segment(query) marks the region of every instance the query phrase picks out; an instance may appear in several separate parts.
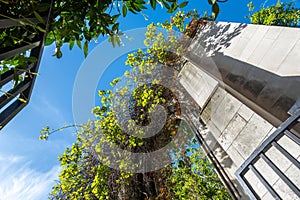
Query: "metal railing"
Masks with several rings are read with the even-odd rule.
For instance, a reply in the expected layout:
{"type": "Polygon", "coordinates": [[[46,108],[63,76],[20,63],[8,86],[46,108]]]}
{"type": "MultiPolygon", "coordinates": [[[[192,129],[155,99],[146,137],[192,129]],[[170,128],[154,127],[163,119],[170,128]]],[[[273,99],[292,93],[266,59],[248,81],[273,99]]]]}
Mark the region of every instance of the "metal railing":
{"type": "Polygon", "coordinates": [[[4,73],[0,74],[0,88],[7,87],[8,91],[4,92],[0,98],[0,130],[13,118],[28,104],[36,78],[36,74],[38,70],[42,54],[45,40],[48,28],[52,5],[52,0],[49,10],[43,13],[43,18],[46,23],[44,24],[40,23],[38,19],[34,18],[28,19],[0,19],[0,30],[12,27],[24,26],[28,25],[28,21],[31,24],[37,25],[46,30],[46,32],[38,31],[32,42],[28,43],[22,43],[11,48],[4,48],[0,49],[0,60],[7,59],[30,50],[30,57],[36,57],[38,62],[30,63],[26,69],[20,69],[17,67],[12,68],[4,73]],[[15,76],[20,76],[18,75],[24,74],[24,78],[19,84],[14,87],[9,87],[9,83],[15,80],[15,76]]]}
{"type": "Polygon", "coordinates": [[[267,190],[275,199],[282,199],[274,187],[267,179],[264,173],[269,173],[269,171],[263,171],[258,169],[255,165],[260,159],[267,164],[288,187],[293,191],[296,196],[300,197],[300,190],[293,181],[288,178],[284,171],[281,170],[272,160],[267,154],[270,148],[275,148],[279,154],[281,154],[290,161],[291,165],[293,165],[300,170],[300,162],[286,149],[281,145],[277,142],[283,137],[286,137],[293,142],[300,146],[300,141],[299,134],[294,128],[299,125],[300,117],[300,98],[296,103],[289,111],[290,117],[270,136],[258,147],[242,165],[237,171],[236,174],[238,180],[241,184],[252,200],[253,199],[260,199],[262,198],[255,189],[254,185],[250,183],[249,179],[246,178],[246,174],[251,170],[254,174],[267,190]]]}

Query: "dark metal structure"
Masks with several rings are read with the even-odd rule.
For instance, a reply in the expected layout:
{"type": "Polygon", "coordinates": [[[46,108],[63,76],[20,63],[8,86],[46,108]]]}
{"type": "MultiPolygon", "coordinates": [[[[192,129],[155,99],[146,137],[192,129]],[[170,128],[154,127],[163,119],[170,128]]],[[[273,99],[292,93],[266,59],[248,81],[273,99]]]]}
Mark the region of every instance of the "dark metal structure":
{"type": "Polygon", "coordinates": [[[49,10],[45,12],[43,17],[46,23],[44,24],[40,23],[38,19],[34,18],[28,19],[0,19],[0,30],[3,29],[13,27],[24,26],[28,25],[28,22],[39,26],[46,30],[46,32],[39,31],[34,39],[34,41],[29,44],[25,43],[16,46],[12,48],[4,48],[0,49],[0,60],[7,59],[24,52],[30,50],[30,56],[37,58],[37,62],[29,64],[27,68],[23,69],[13,68],[0,75],[0,88],[2,88],[9,85],[10,82],[14,80],[14,76],[23,74],[25,72],[23,81],[16,86],[11,88],[3,94],[0,98],[0,130],[19,112],[28,104],[36,78],[34,74],[38,72],[38,70],[43,50],[50,17],[52,2],[49,10]]]}
{"type": "Polygon", "coordinates": [[[289,111],[290,117],[270,136],[258,147],[236,172],[236,175],[239,181],[249,195],[251,199],[261,199],[258,193],[254,189],[250,182],[249,182],[245,176],[248,171],[251,170],[264,186],[272,196],[276,199],[283,199],[280,196],[272,186],[266,179],[263,172],[259,171],[254,165],[261,158],[279,177],[299,198],[300,196],[300,189],[286,176],[284,172],[279,169],[265,153],[272,147],[276,148],[276,150],[286,157],[294,166],[300,169],[300,162],[278,143],[279,139],[285,136],[294,142],[298,145],[300,145],[300,140],[299,133],[295,130],[296,126],[300,126],[300,98],[296,103],[289,111]]]}

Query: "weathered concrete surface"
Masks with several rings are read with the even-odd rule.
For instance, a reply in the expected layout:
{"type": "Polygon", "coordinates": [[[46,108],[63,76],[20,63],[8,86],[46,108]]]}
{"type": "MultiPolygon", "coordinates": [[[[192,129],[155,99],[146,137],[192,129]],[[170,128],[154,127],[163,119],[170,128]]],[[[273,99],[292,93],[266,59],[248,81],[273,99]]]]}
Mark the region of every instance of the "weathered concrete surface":
{"type": "Polygon", "coordinates": [[[179,75],[180,79],[180,83],[186,88],[190,88],[188,92],[193,98],[200,107],[204,107],[204,106],[207,102],[210,96],[216,88],[218,84],[218,82],[208,75],[199,69],[200,70],[194,70],[198,68],[195,66],[189,63],[188,63],[184,66],[184,70],[181,70],[181,72],[179,75]]]}
{"type": "MultiPolygon", "coordinates": [[[[205,131],[202,135],[225,171],[227,176],[231,179],[232,183],[240,193],[238,194],[240,199],[248,199],[237,181],[234,175],[236,171],[245,161],[256,148],[269,136],[277,129],[234,97],[218,86],[216,90],[212,90],[210,95],[204,94],[208,97],[208,102],[202,109],[201,118],[206,125],[209,131],[205,131]]],[[[278,176],[263,160],[259,160],[255,165],[258,171],[264,174],[267,181],[275,188],[279,195],[286,199],[297,199],[294,193],[280,180],[278,176]]],[[[266,154],[275,164],[281,170],[289,177],[294,184],[300,187],[300,173],[299,169],[294,167],[291,162],[287,159],[275,149],[271,148],[266,154]]],[[[246,175],[247,180],[254,186],[254,190],[264,199],[273,199],[251,170],[246,175]]],[[[284,148],[294,157],[300,159],[300,147],[294,142],[284,136],[277,142],[284,148]]]]}
{"type": "Polygon", "coordinates": [[[280,76],[300,76],[300,57],[299,50],[300,40],[299,28],[294,28],[273,26],[269,26],[220,22],[216,23],[210,22],[208,24],[200,29],[198,34],[191,46],[191,49],[196,50],[192,53],[198,54],[197,50],[200,45],[204,48],[206,55],[213,56],[217,53],[221,53],[225,56],[228,56],[253,65],[257,67],[280,76]]]}
{"type": "Polygon", "coordinates": [[[230,93],[240,100],[249,107],[264,118],[268,120],[272,125],[279,126],[284,120],[288,118],[287,111],[294,104],[300,93],[300,29],[294,28],[279,27],[218,22],[220,23],[209,23],[200,29],[199,33],[191,43],[188,59],[202,70],[214,77],[219,83],[224,84],[227,91],[231,89],[230,93]],[[207,61],[212,60],[212,62],[207,61]]]}
{"type": "MultiPolygon", "coordinates": [[[[287,112],[300,96],[300,29],[228,23],[209,23],[204,27],[202,27],[190,46],[189,62],[182,68],[180,81],[201,108],[201,118],[209,130],[202,135],[235,187],[240,191],[238,198],[244,199],[248,198],[237,181],[234,174],[241,165],[262,142],[271,135],[282,122],[286,120],[288,116],[287,112]]],[[[266,179],[275,189],[283,199],[299,199],[288,187],[270,168],[263,160],[258,160],[255,166],[259,172],[266,174],[266,179]]],[[[275,148],[271,148],[266,154],[291,180],[299,188],[300,173],[299,169],[294,167],[291,162],[284,157],[275,148]]],[[[247,180],[253,184],[255,191],[264,199],[273,199],[251,170],[246,173],[247,180]]],[[[299,160],[300,156],[300,147],[285,136],[277,142],[295,158],[299,160]]]]}

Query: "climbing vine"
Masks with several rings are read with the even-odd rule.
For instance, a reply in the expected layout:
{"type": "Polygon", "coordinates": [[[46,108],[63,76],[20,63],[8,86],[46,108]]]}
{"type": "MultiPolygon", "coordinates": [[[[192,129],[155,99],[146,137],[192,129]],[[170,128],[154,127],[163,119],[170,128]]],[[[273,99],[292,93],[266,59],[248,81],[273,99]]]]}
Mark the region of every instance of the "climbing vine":
{"type": "MultiPolygon", "coordinates": [[[[142,173],[134,173],[128,172],[128,167],[135,167],[129,155],[123,154],[121,160],[117,161],[118,169],[109,167],[114,159],[118,157],[118,152],[107,152],[102,144],[113,144],[130,152],[151,152],[171,141],[176,136],[180,122],[186,135],[193,134],[186,123],[177,117],[181,115],[181,109],[177,98],[172,91],[172,87],[166,88],[159,84],[164,78],[156,71],[167,66],[175,67],[171,59],[180,55],[184,49],[182,37],[174,35],[174,30],[180,30],[184,32],[189,29],[188,20],[193,19],[198,20],[197,11],[185,12],[177,12],[170,22],[154,24],[149,24],[145,42],[148,48],[143,50],[141,49],[129,54],[126,63],[132,68],[125,72],[123,77],[114,79],[111,83],[112,90],[100,90],[98,94],[101,100],[98,105],[92,111],[97,119],[78,126],[77,141],[59,157],[62,169],[59,176],[59,182],[54,186],[49,199],[177,199],[230,199],[229,195],[210,165],[204,153],[195,139],[190,140],[186,143],[174,142],[175,146],[182,151],[171,152],[173,161],[163,169],[142,173]],[[143,136],[144,132],[135,128],[134,124],[147,125],[151,119],[149,114],[159,105],[164,106],[168,114],[165,125],[158,134],[149,140],[137,136],[143,136]],[[135,135],[130,135],[119,125],[125,123],[128,131],[135,131],[135,135]],[[129,108],[130,116],[124,115],[123,108],[129,108]],[[174,52],[175,55],[169,54],[175,48],[180,50],[174,52]],[[143,82],[140,82],[139,76],[143,78],[143,82]],[[156,79],[150,79],[155,75],[156,79]],[[122,101],[127,98],[128,102],[122,101]],[[160,33],[165,30],[164,34],[160,33]]],[[[41,132],[40,139],[46,139],[55,131],[46,126],[41,132]]],[[[152,162],[161,162],[161,160],[152,160],[152,162]]],[[[172,78],[175,74],[167,74],[172,78]]]]}

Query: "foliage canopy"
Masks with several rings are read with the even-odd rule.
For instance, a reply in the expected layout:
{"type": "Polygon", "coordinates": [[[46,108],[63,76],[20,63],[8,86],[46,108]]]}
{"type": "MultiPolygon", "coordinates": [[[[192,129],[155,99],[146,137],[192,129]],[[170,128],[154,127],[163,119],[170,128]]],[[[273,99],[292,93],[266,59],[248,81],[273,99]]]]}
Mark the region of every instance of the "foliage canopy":
{"type": "MultiPolygon", "coordinates": [[[[280,2],[280,0],[279,0],[276,5],[273,5],[268,7],[262,8],[258,11],[253,13],[250,17],[250,19],[251,23],[256,24],[272,25],[283,26],[291,26],[295,27],[299,26],[300,22],[300,9],[296,7],[295,3],[293,1],[289,2],[280,2]]],[[[249,11],[253,12],[254,8],[254,7],[252,2],[251,1],[248,5],[249,11]]]]}
{"type": "MultiPolygon", "coordinates": [[[[20,22],[21,26],[17,26],[5,28],[1,28],[0,39],[0,46],[1,52],[5,52],[12,48],[21,47],[35,42],[41,40],[43,33],[46,33],[45,45],[55,44],[55,51],[54,56],[61,58],[63,54],[61,47],[68,42],[70,51],[76,45],[83,50],[84,56],[88,56],[89,47],[89,43],[101,36],[108,36],[113,46],[120,45],[121,41],[120,37],[122,34],[119,28],[119,19],[121,16],[126,17],[129,12],[136,14],[141,13],[146,9],[156,9],[158,4],[165,8],[168,13],[171,13],[186,6],[189,1],[171,0],[130,0],[126,1],[114,0],[85,0],[81,1],[63,0],[21,0],[17,1],[1,0],[0,5],[1,10],[0,19],[9,19],[20,22]],[[47,15],[52,4],[52,11],[50,16],[48,29],[45,28],[47,15]],[[34,23],[34,19],[38,21],[38,24],[34,23]]],[[[14,87],[23,80],[22,76],[18,75],[19,70],[29,72],[28,67],[31,63],[37,62],[37,59],[29,56],[31,52],[27,51],[14,56],[0,61],[0,74],[4,73],[10,70],[14,70],[14,87]]],[[[208,3],[212,5],[212,19],[216,18],[219,12],[219,7],[216,0],[208,0],[208,3]]]]}
{"type": "MultiPolygon", "coordinates": [[[[114,79],[111,84],[114,90],[100,90],[101,104],[92,110],[97,120],[80,125],[81,129],[77,134],[78,140],[59,157],[62,168],[58,183],[54,186],[49,199],[183,199],[230,199],[229,195],[212,168],[196,140],[191,138],[186,144],[181,144],[175,140],[174,145],[178,151],[171,151],[172,163],[161,169],[143,173],[136,173],[128,172],[128,166],[133,162],[125,155],[118,164],[118,170],[110,168],[113,158],[119,155],[115,152],[106,152],[103,144],[110,142],[117,144],[120,148],[135,152],[150,152],[164,145],[174,138],[178,130],[178,124],[182,123],[182,131],[187,135],[193,134],[188,125],[177,116],[182,115],[179,103],[171,88],[167,89],[159,85],[164,77],[159,77],[146,84],[140,84],[134,91],[132,86],[139,84],[138,76],[145,78],[153,76],[158,68],[167,66],[174,67],[174,63],[170,64],[170,60],[181,55],[185,47],[181,37],[176,37],[172,31],[177,30],[188,31],[189,27],[186,21],[192,18],[198,19],[195,10],[187,13],[182,12],[176,13],[171,22],[152,24],[148,26],[145,43],[149,47],[144,50],[140,49],[128,55],[126,63],[132,70],[126,71],[122,79],[114,79]],[[120,123],[116,118],[119,114],[128,126],[128,130],[139,131],[139,136],[143,136],[144,132],[136,129],[132,124],[148,125],[150,114],[158,104],[166,108],[168,114],[165,125],[160,131],[158,135],[149,140],[128,134],[121,128],[120,123]],[[122,107],[129,108],[130,118],[124,117],[122,107]],[[123,105],[122,100],[129,95],[130,103],[123,105]],[[160,26],[164,28],[167,34],[161,34],[160,26]]],[[[52,132],[47,126],[41,133],[40,139],[46,139],[52,132]]],[[[161,157],[157,160],[153,160],[149,163],[160,162],[165,158],[161,157]]],[[[171,78],[176,76],[176,69],[173,74],[168,74],[171,78]]]]}
{"type": "MultiPolygon", "coordinates": [[[[139,13],[148,8],[149,3],[152,9],[156,9],[158,3],[166,8],[167,12],[172,13],[176,10],[185,7],[188,3],[188,1],[179,2],[178,0],[149,0],[149,2],[142,0],[131,0],[127,1],[111,0],[96,0],[82,1],[60,0],[54,0],[51,14],[49,30],[48,31],[45,44],[49,45],[55,42],[56,48],[55,56],[58,58],[62,57],[61,46],[65,43],[69,43],[70,50],[76,44],[83,49],[85,56],[88,54],[88,45],[90,41],[95,40],[101,35],[103,36],[108,35],[113,45],[120,45],[120,37],[119,24],[118,20],[120,16],[126,17],[128,11],[135,14],[139,13]]],[[[46,30],[36,25],[30,23],[30,18],[37,18],[41,24],[45,24],[46,22],[44,17],[51,5],[51,0],[32,0],[28,1],[22,0],[16,2],[12,1],[2,0],[0,3],[2,12],[0,18],[4,19],[7,18],[16,20],[21,19],[26,19],[30,26],[8,28],[3,30],[3,32],[0,36],[0,47],[4,48],[25,42],[30,43],[40,31],[45,32],[46,30]]],[[[217,1],[207,0],[212,6],[212,15],[216,18],[219,12],[217,1]]]]}

